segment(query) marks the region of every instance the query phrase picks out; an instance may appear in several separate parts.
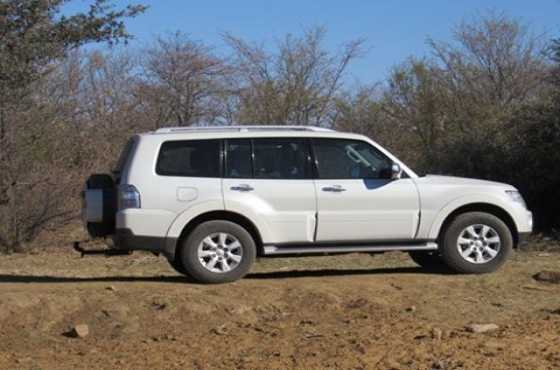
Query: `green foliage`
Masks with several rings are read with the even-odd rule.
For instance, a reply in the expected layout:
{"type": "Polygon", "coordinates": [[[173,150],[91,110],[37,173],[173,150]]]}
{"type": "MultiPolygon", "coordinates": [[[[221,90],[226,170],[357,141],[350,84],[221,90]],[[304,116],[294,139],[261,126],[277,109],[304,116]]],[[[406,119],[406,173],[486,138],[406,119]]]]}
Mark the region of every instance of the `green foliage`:
{"type": "Polygon", "coordinates": [[[144,11],[146,7],[139,5],[131,5],[121,10],[114,10],[110,0],[95,0],[87,12],[75,14],[70,16],[60,15],[61,7],[70,0],[1,0],[0,5],[0,87],[5,96],[9,89],[18,90],[41,77],[47,71],[47,67],[56,60],[66,55],[69,50],[91,42],[116,42],[129,39],[131,35],[127,33],[123,21],[125,17],[133,17],[144,11]]]}
{"type": "Polygon", "coordinates": [[[49,92],[40,90],[49,74],[70,51],[90,42],[104,42],[113,43],[127,40],[132,36],[127,33],[123,22],[125,18],[135,16],[144,11],[146,7],[139,5],[132,5],[117,11],[110,0],[94,0],[87,11],[68,16],[61,14],[61,7],[70,0],[0,0],[0,247],[6,251],[18,250],[22,244],[33,239],[47,226],[66,219],[73,213],[65,205],[72,183],[66,169],[68,161],[61,160],[68,151],[62,137],[69,139],[71,135],[60,135],[67,127],[61,129],[56,123],[61,106],[48,104],[49,92]]]}
{"type": "Polygon", "coordinates": [[[510,130],[509,162],[506,162],[506,168],[510,171],[502,177],[507,179],[518,187],[526,197],[530,208],[535,211],[536,221],[538,227],[545,230],[556,229],[560,228],[560,202],[556,201],[560,198],[560,172],[557,167],[560,162],[560,113],[560,102],[557,95],[556,97],[535,103],[521,108],[511,121],[510,130]]]}

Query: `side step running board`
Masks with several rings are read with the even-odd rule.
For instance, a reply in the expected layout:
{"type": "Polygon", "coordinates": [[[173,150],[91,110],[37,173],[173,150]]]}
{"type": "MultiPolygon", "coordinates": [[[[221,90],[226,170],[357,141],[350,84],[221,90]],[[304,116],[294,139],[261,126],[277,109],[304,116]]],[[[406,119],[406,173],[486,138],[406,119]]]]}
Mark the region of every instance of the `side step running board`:
{"type": "Polygon", "coordinates": [[[340,253],[371,252],[402,251],[407,251],[424,250],[428,251],[433,250],[437,250],[438,246],[436,242],[426,242],[428,243],[416,244],[390,245],[348,245],[350,246],[339,245],[325,246],[327,245],[307,246],[280,246],[270,245],[264,246],[264,255],[278,255],[301,254],[317,254],[340,253]]]}

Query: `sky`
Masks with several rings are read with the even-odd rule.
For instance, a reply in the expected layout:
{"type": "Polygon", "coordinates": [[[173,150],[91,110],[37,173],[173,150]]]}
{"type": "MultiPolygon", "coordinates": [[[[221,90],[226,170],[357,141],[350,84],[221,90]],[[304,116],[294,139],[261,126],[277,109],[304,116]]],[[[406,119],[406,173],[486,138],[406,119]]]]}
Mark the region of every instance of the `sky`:
{"type": "MultiPolygon", "coordinates": [[[[382,80],[387,76],[392,66],[402,62],[409,56],[426,56],[430,53],[425,41],[428,37],[443,41],[451,41],[452,29],[459,21],[471,19],[490,10],[504,13],[525,23],[537,34],[553,37],[560,37],[560,0],[391,0],[313,0],[278,0],[274,1],[242,0],[201,0],[197,1],[179,0],[114,0],[117,7],[132,3],[141,3],[150,7],[144,14],[126,21],[127,28],[135,37],[130,46],[147,46],[158,35],[180,31],[197,40],[212,46],[219,53],[226,53],[227,49],[220,35],[227,32],[245,39],[272,45],[275,41],[289,33],[300,34],[303,30],[315,26],[327,27],[325,45],[328,50],[335,51],[347,41],[364,38],[366,53],[349,67],[346,79],[352,83],[367,84],[382,80]]],[[[86,0],[73,0],[66,5],[63,12],[69,14],[86,8],[91,2],[86,0]]]]}

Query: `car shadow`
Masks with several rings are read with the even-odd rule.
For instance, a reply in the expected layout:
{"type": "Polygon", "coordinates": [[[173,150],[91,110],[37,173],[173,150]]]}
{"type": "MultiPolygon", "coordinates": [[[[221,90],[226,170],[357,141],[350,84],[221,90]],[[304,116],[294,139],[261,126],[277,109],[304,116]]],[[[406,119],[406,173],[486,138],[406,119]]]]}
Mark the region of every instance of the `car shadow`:
{"type": "MultiPolygon", "coordinates": [[[[303,278],[310,277],[324,277],[381,275],[402,274],[441,274],[446,275],[450,273],[446,271],[429,270],[418,267],[398,267],[394,268],[360,269],[331,269],[309,270],[300,270],[257,272],[248,274],[244,279],[254,280],[303,278]]],[[[166,283],[195,283],[190,277],[177,275],[173,276],[113,276],[91,277],[72,277],[41,275],[22,275],[0,274],[0,283],[77,283],[100,282],[143,282],[166,283]]]]}
{"type": "Polygon", "coordinates": [[[380,275],[403,274],[427,274],[442,273],[443,271],[428,270],[418,267],[396,267],[394,268],[359,269],[331,269],[309,270],[297,270],[279,271],[263,272],[248,274],[244,279],[273,279],[294,278],[317,277],[326,277],[366,275],[380,275]]]}

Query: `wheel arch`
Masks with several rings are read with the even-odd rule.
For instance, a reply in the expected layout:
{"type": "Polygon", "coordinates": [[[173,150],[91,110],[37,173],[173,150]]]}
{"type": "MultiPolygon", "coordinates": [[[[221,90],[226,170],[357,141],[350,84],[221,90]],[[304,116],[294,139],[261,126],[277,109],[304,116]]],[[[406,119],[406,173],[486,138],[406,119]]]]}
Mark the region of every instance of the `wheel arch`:
{"type": "Polygon", "coordinates": [[[517,227],[511,215],[503,208],[494,204],[481,202],[476,202],[463,205],[454,210],[446,216],[438,232],[438,240],[440,240],[443,234],[449,225],[458,215],[470,212],[484,212],[495,216],[504,222],[511,232],[514,242],[514,248],[516,248],[519,242],[519,237],[517,227]]]}
{"type": "Polygon", "coordinates": [[[254,240],[257,247],[257,255],[261,257],[263,250],[263,243],[261,234],[253,221],[238,213],[225,210],[216,210],[214,211],[210,211],[200,214],[188,221],[186,225],[184,225],[180,234],[172,247],[173,255],[176,259],[180,251],[179,247],[184,239],[187,238],[196,227],[204,222],[218,220],[229,221],[237,224],[245,228],[250,233],[254,240]]]}

